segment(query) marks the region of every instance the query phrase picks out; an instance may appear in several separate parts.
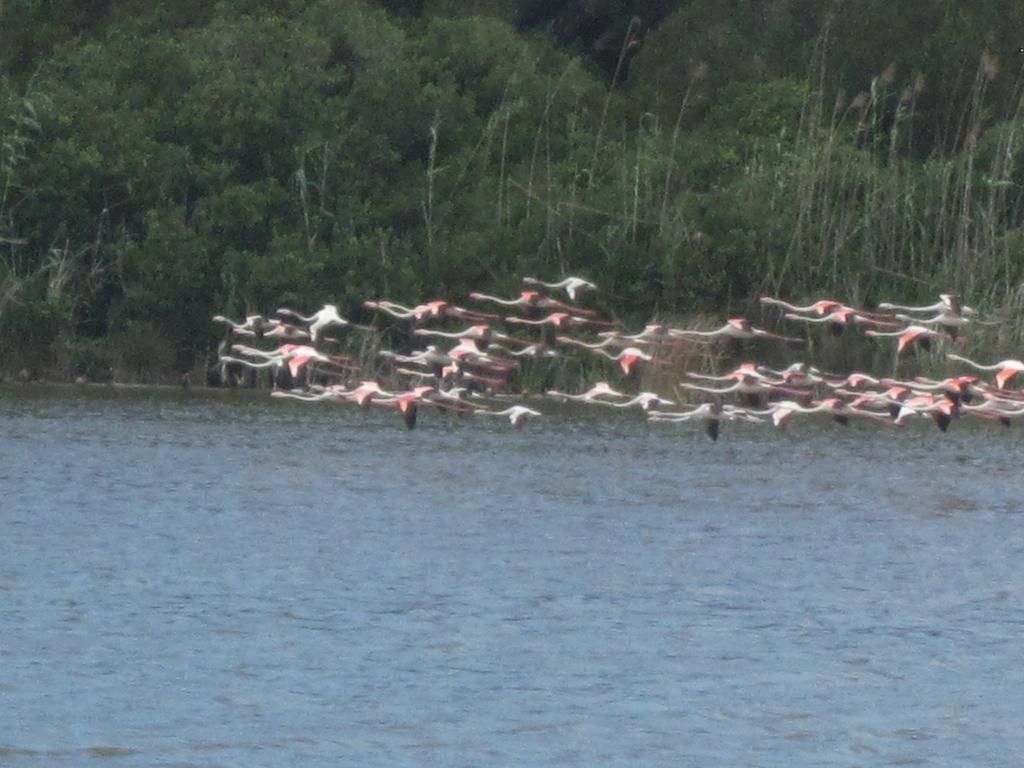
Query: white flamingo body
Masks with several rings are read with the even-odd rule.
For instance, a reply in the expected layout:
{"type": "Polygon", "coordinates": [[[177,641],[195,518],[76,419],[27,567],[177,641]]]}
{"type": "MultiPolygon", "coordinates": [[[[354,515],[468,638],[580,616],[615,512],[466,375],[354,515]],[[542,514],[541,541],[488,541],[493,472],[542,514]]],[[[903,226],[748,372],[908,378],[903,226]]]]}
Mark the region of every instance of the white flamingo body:
{"type": "Polygon", "coordinates": [[[294,310],[286,308],[280,308],[276,310],[276,314],[294,317],[306,324],[311,340],[315,343],[319,338],[321,332],[325,329],[332,326],[348,327],[352,325],[349,321],[341,316],[336,305],[332,304],[326,304],[319,310],[307,318],[294,310]]]}
{"type": "Polygon", "coordinates": [[[569,400],[579,402],[591,402],[603,397],[620,398],[629,398],[627,394],[614,389],[605,381],[595,383],[589,390],[577,395],[565,393],[555,390],[549,390],[546,395],[564,400],[569,400]]]}
{"type": "Polygon", "coordinates": [[[520,427],[527,418],[542,416],[541,412],[523,406],[515,405],[501,411],[478,410],[476,414],[486,416],[507,417],[513,427],[520,427]]]}
{"type": "Polygon", "coordinates": [[[710,331],[688,330],[678,330],[674,332],[676,336],[687,337],[712,338],[728,338],[740,340],[746,340],[758,338],[763,338],[798,343],[802,343],[801,339],[775,334],[753,326],[744,318],[731,318],[720,328],[710,331]]]}
{"type": "Polygon", "coordinates": [[[593,283],[582,278],[573,276],[569,276],[560,281],[552,283],[542,281],[532,277],[524,277],[522,283],[544,287],[553,290],[564,289],[572,302],[578,301],[582,293],[587,290],[597,290],[597,286],[593,283]]]}

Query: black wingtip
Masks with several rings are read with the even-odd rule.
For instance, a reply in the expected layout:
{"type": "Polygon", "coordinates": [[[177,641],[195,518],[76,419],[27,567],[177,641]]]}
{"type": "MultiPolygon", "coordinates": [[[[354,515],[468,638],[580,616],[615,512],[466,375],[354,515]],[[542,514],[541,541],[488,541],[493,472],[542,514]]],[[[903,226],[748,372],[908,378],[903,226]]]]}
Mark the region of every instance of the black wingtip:
{"type": "Polygon", "coordinates": [[[720,423],[718,419],[710,419],[706,421],[705,427],[705,431],[708,437],[713,441],[717,441],[719,435],[720,423]]]}
{"type": "Polygon", "coordinates": [[[418,409],[416,403],[411,403],[406,409],[403,414],[405,425],[410,431],[416,427],[418,409]]]}

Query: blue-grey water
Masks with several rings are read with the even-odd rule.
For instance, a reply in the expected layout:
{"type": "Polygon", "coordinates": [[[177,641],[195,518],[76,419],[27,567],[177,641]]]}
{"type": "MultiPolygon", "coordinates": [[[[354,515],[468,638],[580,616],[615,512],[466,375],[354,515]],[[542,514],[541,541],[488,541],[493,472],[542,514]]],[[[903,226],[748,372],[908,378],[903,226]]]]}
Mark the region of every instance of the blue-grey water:
{"type": "Polygon", "coordinates": [[[789,434],[729,424],[714,444],[690,426],[649,425],[631,413],[556,410],[516,432],[492,420],[448,420],[429,412],[410,433],[393,412],[300,404],[251,395],[8,387],[0,390],[0,766],[706,766],[1013,765],[1024,761],[1024,438],[1019,430],[957,423],[946,436],[923,424],[904,430],[798,422],[789,434]]]}

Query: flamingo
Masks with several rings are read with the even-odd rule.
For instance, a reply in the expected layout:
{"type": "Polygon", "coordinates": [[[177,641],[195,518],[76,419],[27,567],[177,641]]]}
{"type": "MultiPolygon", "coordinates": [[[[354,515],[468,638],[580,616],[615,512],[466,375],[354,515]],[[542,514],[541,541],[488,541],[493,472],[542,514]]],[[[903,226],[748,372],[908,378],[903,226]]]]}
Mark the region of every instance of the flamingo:
{"type": "MultiPolygon", "coordinates": [[[[677,329],[673,329],[659,324],[647,324],[643,330],[635,334],[625,335],[620,336],[621,339],[632,342],[641,344],[652,343],[659,344],[667,342],[681,341],[682,339],[677,335],[677,329]]],[[[614,332],[604,332],[597,335],[604,337],[614,332]]]]}
{"type": "Polygon", "coordinates": [[[561,354],[556,350],[551,348],[546,344],[539,342],[533,343],[518,350],[512,350],[498,343],[492,345],[493,348],[502,350],[515,357],[546,358],[552,358],[561,357],[561,354]]]}
{"type": "Polygon", "coordinates": [[[523,277],[522,282],[526,284],[540,286],[553,290],[564,289],[572,302],[576,302],[584,291],[589,290],[597,291],[597,286],[591,282],[579,277],[569,276],[558,282],[552,283],[545,282],[532,277],[523,277]]]}
{"type": "Polygon", "coordinates": [[[309,333],[295,325],[279,321],[276,321],[272,327],[264,330],[262,336],[265,338],[272,338],[287,341],[309,341],[311,338],[309,333]]]}
{"type": "Polygon", "coordinates": [[[758,301],[764,305],[772,305],[779,306],[790,312],[803,313],[813,313],[819,315],[825,315],[837,310],[848,309],[838,301],[826,299],[817,301],[809,305],[800,307],[774,297],[762,296],[758,301]]]}
{"type": "Polygon", "coordinates": [[[489,313],[484,313],[459,307],[443,300],[435,300],[413,307],[409,307],[385,300],[367,300],[362,303],[365,308],[382,311],[398,319],[410,319],[417,323],[423,322],[429,319],[455,318],[468,320],[472,322],[484,322],[498,319],[497,315],[489,313]]]}
{"type": "Polygon", "coordinates": [[[413,308],[409,307],[385,300],[365,300],[362,305],[365,308],[382,311],[398,319],[410,319],[415,317],[415,313],[413,308]]]}
{"type": "Polygon", "coordinates": [[[791,387],[806,388],[825,383],[825,379],[819,370],[799,361],[782,370],[776,370],[762,366],[758,366],[760,371],[780,377],[783,383],[791,387]]]}
{"type": "Polygon", "coordinates": [[[600,404],[616,408],[629,408],[635,406],[639,406],[641,410],[648,412],[655,406],[677,406],[678,403],[663,398],[655,393],[649,392],[642,392],[625,402],[595,401],[600,404]]]}
{"type": "Polygon", "coordinates": [[[501,411],[490,411],[482,409],[475,411],[477,415],[501,417],[507,417],[513,427],[521,427],[525,420],[529,417],[541,417],[542,413],[524,406],[515,405],[501,411]]]}
{"type": "Polygon", "coordinates": [[[890,312],[880,313],[853,307],[831,299],[820,300],[806,306],[798,306],[773,297],[763,296],[759,300],[761,304],[779,306],[791,313],[797,313],[801,315],[812,314],[822,317],[837,312],[847,312],[873,319],[885,319],[891,317],[890,312]]]}
{"type": "Polygon", "coordinates": [[[727,394],[735,392],[741,399],[749,403],[761,403],[765,396],[780,392],[800,397],[809,395],[808,390],[793,389],[768,381],[760,374],[756,372],[740,372],[732,385],[722,388],[707,387],[684,382],[680,382],[679,386],[684,389],[719,395],[727,394]]]}
{"type": "Polygon", "coordinates": [[[743,340],[762,338],[798,343],[803,343],[802,339],[780,335],[752,326],[749,320],[745,318],[731,318],[721,328],[710,331],[688,330],[675,330],[675,335],[686,337],[691,336],[706,338],[729,338],[743,340]]]}
{"type": "Polygon", "coordinates": [[[274,327],[278,321],[265,318],[264,316],[257,314],[252,315],[248,315],[242,323],[237,323],[222,315],[216,315],[211,318],[213,322],[223,323],[228,325],[233,333],[243,336],[259,338],[263,336],[264,332],[274,327]]]}
{"type": "Polygon", "coordinates": [[[508,323],[538,326],[549,325],[557,329],[587,325],[611,326],[615,323],[591,318],[581,317],[562,311],[552,313],[545,317],[536,320],[511,316],[503,319],[508,323]]]}
{"type": "Polygon", "coordinates": [[[782,316],[787,319],[814,324],[828,324],[830,331],[835,335],[841,335],[846,327],[852,325],[873,325],[877,327],[899,327],[898,324],[884,320],[871,318],[851,309],[838,309],[828,314],[820,317],[809,317],[792,313],[786,313],[782,316]]]}
{"type": "Polygon", "coordinates": [[[475,340],[470,338],[466,338],[461,340],[457,346],[448,351],[448,357],[453,361],[470,363],[496,371],[507,371],[519,366],[519,362],[509,360],[491,355],[480,350],[475,340]]]}
{"type": "Polygon", "coordinates": [[[314,361],[326,363],[336,367],[345,368],[344,362],[349,358],[336,355],[327,355],[308,345],[299,345],[285,344],[270,353],[243,345],[235,345],[231,348],[249,355],[263,358],[262,363],[229,356],[221,356],[222,361],[236,363],[252,368],[262,368],[287,364],[289,370],[293,377],[297,376],[305,366],[314,361]]]}
{"type": "Polygon", "coordinates": [[[468,320],[474,322],[497,320],[499,315],[471,310],[456,306],[447,301],[441,300],[434,300],[412,308],[413,317],[416,322],[423,322],[428,319],[454,318],[468,320]]]}
{"type": "Polygon", "coordinates": [[[864,331],[865,336],[880,337],[898,337],[897,356],[901,356],[916,344],[927,352],[931,350],[931,339],[949,339],[949,335],[918,325],[911,325],[895,331],[879,331],[872,329],[864,331]]]}
{"type": "Polygon", "coordinates": [[[532,343],[494,330],[489,324],[476,324],[458,332],[447,332],[425,329],[417,329],[412,332],[417,336],[433,336],[442,338],[457,339],[470,338],[485,346],[497,340],[517,343],[525,346],[532,343]]]}
{"type": "Polygon", "coordinates": [[[941,432],[947,431],[950,422],[958,413],[957,405],[947,398],[928,395],[919,395],[907,399],[901,405],[894,422],[897,426],[905,423],[908,418],[917,417],[931,417],[941,432]]]}
{"type": "Polygon", "coordinates": [[[939,301],[934,304],[922,307],[917,307],[885,303],[877,305],[880,309],[919,313],[940,312],[948,312],[954,315],[967,316],[973,316],[978,313],[974,308],[961,304],[956,294],[944,293],[939,296],[939,301]]]}
{"type": "Polygon", "coordinates": [[[654,358],[635,347],[626,347],[617,354],[613,355],[603,350],[597,350],[598,353],[613,361],[618,362],[620,367],[626,376],[630,375],[634,366],[640,361],[651,362],[654,358]]]}
{"type": "MultiPolygon", "coordinates": [[[[712,375],[689,371],[684,374],[690,378],[708,381],[739,381],[749,376],[755,379],[767,381],[767,377],[754,362],[744,362],[730,372],[722,375],[712,375]]],[[[783,383],[780,381],[774,383],[783,383]]]]}
{"type": "Polygon", "coordinates": [[[339,393],[339,396],[362,407],[367,407],[376,399],[387,399],[397,397],[397,394],[383,390],[378,382],[374,380],[365,380],[353,389],[339,393]]]}
{"type": "Polygon", "coordinates": [[[769,408],[759,413],[766,415],[770,415],[774,426],[779,429],[785,428],[794,414],[812,414],[820,412],[826,407],[820,404],[816,406],[806,406],[794,401],[784,400],[769,403],[769,408]]]}
{"type": "Polygon", "coordinates": [[[293,317],[306,324],[311,339],[314,343],[318,340],[320,332],[330,326],[354,327],[364,330],[371,330],[367,327],[354,325],[340,315],[335,304],[326,304],[319,310],[308,318],[294,310],[286,308],[278,308],[275,314],[293,317]]]}
{"type": "Polygon", "coordinates": [[[581,316],[596,317],[597,311],[584,309],[555,300],[536,291],[522,291],[517,299],[506,299],[478,292],[473,292],[468,295],[471,300],[484,301],[498,304],[502,306],[517,307],[533,310],[552,310],[559,312],[574,313],[581,316]]]}
{"type": "Polygon", "coordinates": [[[310,402],[320,401],[332,399],[342,399],[337,393],[329,390],[317,393],[301,392],[294,392],[283,390],[273,390],[270,397],[281,398],[287,398],[310,402]]]}
{"type": "Polygon", "coordinates": [[[920,318],[900,313],[896,313],[895,317],[906,322],[930,325],[938,325],[945,329],[955,341],[962,328],[975,323],[989,325],[994,323],[983,323],[973,318],[958,314],[954,314],[948,311],[943,311],[933,317],[927,318],[920,318]]]}
{"type": "Polygon", "coordinates": [[[578,395],[574,395],[554,390],[548,390],[547,395],[553,397],[564,400],[570,400],[580,402],[592,402],[597,400],[602,397],[612,397],[629,398],[628,394],[613,389],[607,382],[602,381],[596,383],[588,390],[578,395]]]}
{"type": "Polygon", "coordinates": [[[495,373],[495,376],[488,376],[469,370],[462,364],[455,362],[451,365],[444,368],[442,375],[443,380],[475,382],[492,390],[500,390],[506,388],[509,384],[500,371],[491,371],[485,368],[483,370],[495,373]]]}
{"type": "Polygon", "coordinates": [[[960,407],[962,411],[974,416],[999,421],[1004,427],[1010,427],[1011,419],[1024,416],[1024,405],[1019,405],[1015,408],[1007,407],[999,401],[987,400],[976,405],[965,404],[960,407]]]}
{"type": "Polygon", "coordinates": [[[1006,359],[991,365],[983,365],[964,357],[948,352],[947,359],[961,362],[981,371],[998,371],[995,377],[996,384],[999,389],[1006,389],[1008,384],[1013,378],[1024,370],[1024,361],[1017,359],[1006,359]]]}
{"type": "Polygon", "coordinates": [[[401,355],[389,350],[380,350],[377,355],[402,363],[427,366],[431,369],[434,376],[440,378],[442,374],[441,372],[444,366],[451,364],[452,358],[447,354],[439,351],[435,345],[427,345],[426,349],[409,355],[401,355]]]}
{"type": "MultiPolygon", "coordinates": [[[[573,345],[593,351],[615,346],[629,346],[630,342],[617,331],[600,332],[599,336],[603,337],[600,342],[589,343],[569,336],[556,336],[555,341],[560,343],[573,345]]],[[[637,341],[634,343],[643,343],[637,341]]]]}
{"type": "Polygon", "coordinates": [[[704,422],[704,429],[707,436],[713,441],[717,441],[720,430],[720,424],[721,420],[734,421],[761,422],[760,418],[747,410],[723,405],[717,402],[702,404],[687,412],[674,413],[653,411],[648,414],[648,419],[653,422],[666,422],[679,423],[694,420],[700,420],[704,422]]]}
{"type": "MultiPolygon", "coordinates": [[[[420,397],[414,393],[404,393],[395,398],[394,404],[399,410],[402,416],[407,429],[411,430],[416,427],[420,397]]],[[[387,400],[377,400],[376,404],[386,406],[393,404],[387,400]]]]}
{"type": "Polygon", "coordinates": [[[881,385],[881,380],[864,373],[856,372],[840,380],[823,380],[825,386],[831,389],[849,388],[855,390],[867,386],[881,385]]]}
{"type": "Polygon", "coordinates": [[[975,396],[981,396],[982,392],[976,386],[978,380],[976,376],[960,376],[937,381],[917,376],[913,382],[900,382],[887,379],[882,381],[889,384],[907,386],[916,391],[934,392],[941,391],[952,400],[957,403],[969,403],[975,396]]]}

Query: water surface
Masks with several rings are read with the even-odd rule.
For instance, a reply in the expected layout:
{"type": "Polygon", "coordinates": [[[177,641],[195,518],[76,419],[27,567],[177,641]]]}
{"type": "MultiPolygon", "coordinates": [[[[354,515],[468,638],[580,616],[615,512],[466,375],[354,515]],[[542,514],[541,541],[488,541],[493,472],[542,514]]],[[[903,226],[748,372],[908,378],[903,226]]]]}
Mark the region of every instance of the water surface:
{"type": "Polygon", "coordinates": [[[798,423],[789,434],[728,424],[715,444],[691,426],[650,425],[630,413],[558,410],[516,432],[492,420],[447,420],[431,412],[409,433],[394,413],[277,401],[253,394],[10,387],[0,392],[0,764],[18,766],[528,766],[1010,765],[1024,760],[1024,557],[1021,431],[958,423],[945,436],[923,424],[904,430],[798,423]]]}

